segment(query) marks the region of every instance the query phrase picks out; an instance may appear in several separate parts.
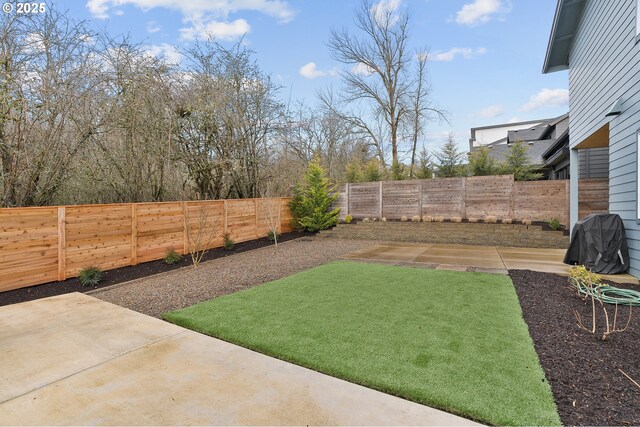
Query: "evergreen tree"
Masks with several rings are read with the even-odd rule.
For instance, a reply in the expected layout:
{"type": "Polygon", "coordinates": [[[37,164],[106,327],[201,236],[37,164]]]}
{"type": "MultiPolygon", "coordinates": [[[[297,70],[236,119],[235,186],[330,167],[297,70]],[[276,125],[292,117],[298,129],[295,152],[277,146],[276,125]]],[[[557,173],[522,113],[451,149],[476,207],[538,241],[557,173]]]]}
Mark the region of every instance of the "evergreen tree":
{"type": "Polygon", "coordinates": [[[329,185],[329,180],[325,175],[325,170],[320,166],[318,158],[308,164],[309,165],[302,183],[297,186],[294,191],[294,196],[290,203],[290,205],[295,221],[299,227],[305,230],[314,232],[332,227],[337,224],[337,217],[341,208],[330,209],[332,204],[338,196],[334,189],[329,185]]]}
{"type": "Polygon", "coordinates": [[[381,166],[378,160],[374,159],[366,163],[363,169],[363,173],[362,174],[364,182],[374,182],[383,180],[384,176],[381,166]]]}
{"type": "Polygon", "coordinates": [[[462,165],[463,153],[458,150],[453,138],[453,134],[449,134],[448,140],[435,155],[439,162],[437,174],[440,177],[455,177],[464,175],[464,166],[462,165]]]}
{"type": "Polygon", "coordinates": [[[362,170],[361,164],[356,161],[354,161],[347,164],[346,167],[345,178],[347,183],[354,183],[363,181],[362,170]]]}
{"type": "Polygon", "coordinates": [[[542,177],[541,173],[537,172],[537,167],[530,164],[527,154],[528,146],[521,141],[515,141],[509,148],[503,167],[503,173],[509,174],[513,174],[516,181],[538,180],[542,177]]]}
{"type": "Polygon", "coordinates": [[[433,162],[431,156],[426,149],[423,147],[419,154],[418,167],[415,174],[416,178],[421,179],[432,179],[434,171],[433,162]]]}
{"type": "Polygon", "coordinates": [[[485,147],[481,147],[474,151],[473,151],[469,157],[469,170],[472,176],[487,176],[499,174],[499,166],[495,159],[490,156],[489,148],[485,147]]]}

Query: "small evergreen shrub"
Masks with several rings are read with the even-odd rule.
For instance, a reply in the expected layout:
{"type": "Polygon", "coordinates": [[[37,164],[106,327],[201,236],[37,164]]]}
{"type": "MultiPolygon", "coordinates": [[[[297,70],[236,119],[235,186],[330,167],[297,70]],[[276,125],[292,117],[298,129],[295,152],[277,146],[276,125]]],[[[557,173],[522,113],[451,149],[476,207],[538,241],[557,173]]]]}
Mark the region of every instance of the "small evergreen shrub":
{"type": "Polygon", "coordinates": [[[330,186],[329,179],[325,176],[325,172],[317,159],[310,162],[303,181],[294,188],[294,196],[290,203],[290,207],[294,217],[295,221],[299,227],[307,231],[315,232],[333,227],[337,224],[340,208],[331,209],[332,203],[337,199],[338,195],[334,188],[330,186]]]}
{"type": "Polygon", "coordinates": [[[229,250],[233,249],[234,245],[235,247],[235,243],[234,241],[231,237],[230,233],[224,233],[223,236],[223,245],[224,249],[229,250]]]}
{"type": "Polygon", "coordinates": [[[549,222],[549,227],[553,230],[558,230],[561,228],[561,224],[559,223],[558,219],[554,218],[549,222]]]}
{"type": "Polygon", "coordinates": [[[82,286],[97,286],[102,278],[102,271],[99,267],[91,266],[90,267],[86,267],[81,270],[79,274],[79,280],[82,286]]]}
{"type": "Polygon", "coordinates": [[[172,265],[180,262],[183,258],[181,254],[177,253],[174,249],[169,249],[166,253],[163,259],[164,263],[170,265],[172,265]]]}
{"type": "Polygon", "coordinates": [[[351,223],[353,219],[351,215],[347,215],[345,218],[345,223],[349,224],[350,223],[351,223]]]}

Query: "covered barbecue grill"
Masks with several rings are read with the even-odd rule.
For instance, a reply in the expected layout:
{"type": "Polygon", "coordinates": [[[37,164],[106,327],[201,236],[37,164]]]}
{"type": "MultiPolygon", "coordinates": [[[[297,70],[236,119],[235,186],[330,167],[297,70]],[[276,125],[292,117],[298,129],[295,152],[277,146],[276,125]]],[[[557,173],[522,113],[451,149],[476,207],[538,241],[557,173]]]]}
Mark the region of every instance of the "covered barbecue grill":
{"type": "Polygon", "coordinates": [[[593,272],[605,274],[615,274],[625,272],[629,266],[629,256],[624,225],[622,219],[616,214],[591,214],[575,224],[572,234],[570,244],[564,259],[564,264],[577,265],[583,265],[593,272]]]}

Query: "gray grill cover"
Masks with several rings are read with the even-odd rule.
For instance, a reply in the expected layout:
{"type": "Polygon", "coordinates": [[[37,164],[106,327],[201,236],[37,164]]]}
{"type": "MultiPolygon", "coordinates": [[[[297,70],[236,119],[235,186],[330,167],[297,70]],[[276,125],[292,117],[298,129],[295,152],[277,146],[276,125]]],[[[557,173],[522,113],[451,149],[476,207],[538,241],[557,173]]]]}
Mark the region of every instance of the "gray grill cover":
{"type": "Polygon", "coordinates": [[[564,259],[564,264],[577,265],[584,265],[593,272],[605,274],[613,274],[625,272],[629,266],[629,256],[623,220],[616,214],[591,214],[575,224],[571,238],[571,242],[564,259]]]}

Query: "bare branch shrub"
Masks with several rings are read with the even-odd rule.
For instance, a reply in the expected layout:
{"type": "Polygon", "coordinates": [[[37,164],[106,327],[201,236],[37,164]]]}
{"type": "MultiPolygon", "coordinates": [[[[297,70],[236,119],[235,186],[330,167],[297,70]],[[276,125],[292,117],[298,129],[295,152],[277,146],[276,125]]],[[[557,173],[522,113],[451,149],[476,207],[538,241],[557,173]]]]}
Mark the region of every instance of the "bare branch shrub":
{"type": "Polygon", "coordinates": [[[193,265],[196,269],[207,251],[213,246],[218,234],[218,218],[210,212],[208,210],[206,205],[199,203],[195,206],[196,211],[193,215],[190,212],[189,204],[185,203],[183,208],[184,216],[184,230],[186,238],[187,250],[191,257],[193,265]]]}

